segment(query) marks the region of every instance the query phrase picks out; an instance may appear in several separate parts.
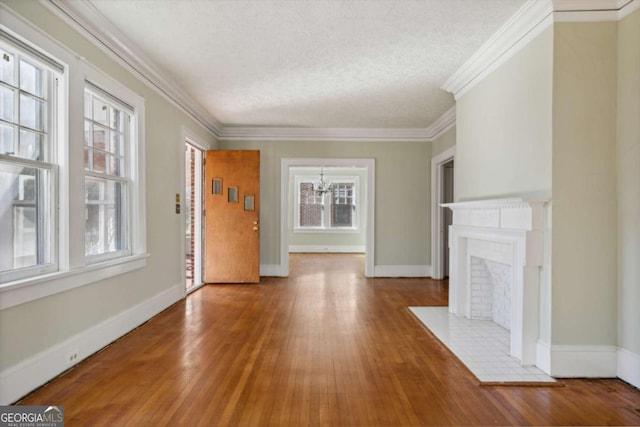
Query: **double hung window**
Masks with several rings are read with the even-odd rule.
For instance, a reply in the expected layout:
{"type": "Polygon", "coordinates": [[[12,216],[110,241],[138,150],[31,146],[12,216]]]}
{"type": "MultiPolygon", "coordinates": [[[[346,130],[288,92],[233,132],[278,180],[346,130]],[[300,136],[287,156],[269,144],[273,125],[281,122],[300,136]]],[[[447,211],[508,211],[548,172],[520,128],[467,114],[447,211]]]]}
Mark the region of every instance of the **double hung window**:
{"type": "Polygon", "coordinates": [[[4,37],[0,41],[0,282],[18,279],[55,270],[57,261],[56,244],[56,215],[58,182],[57,178],[56,139],[58,84],[62,68],[35,51],[24,49],[4,37]]]}
{"type": "Polygon", "coordinates": [[[131,175],[129,166],[130,126],[133,113],[131,108],[88,83],[85,89],[84,146],[84,164],[85,174],[84,178],[85,198],[85,253],[91,259],[100,260],[125,255],[130,252],[129,233],[129,196],[131,175]]]}
{"type": "Polygon", "coordinates": [[[295,229],[299,231],[326,231],[333,232],[343,230],[357,230],[357,202],[356,198],[358,183],[357,177],[327,177],[326,184],[330,184],[328,191],[321,193],[315,190],[320,180],[313,178],[297,177],[296,182],[296,197],[297,205],[295,229]]]}

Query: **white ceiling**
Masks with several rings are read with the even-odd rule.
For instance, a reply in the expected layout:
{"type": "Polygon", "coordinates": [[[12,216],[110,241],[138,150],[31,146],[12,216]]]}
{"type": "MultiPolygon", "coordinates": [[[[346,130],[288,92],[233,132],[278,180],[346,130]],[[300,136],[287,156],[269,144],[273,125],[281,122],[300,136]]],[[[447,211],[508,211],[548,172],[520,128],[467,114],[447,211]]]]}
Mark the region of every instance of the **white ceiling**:
{"type": "Polygon", "coordinates": [[[453,96],[439,87],[524,4],[526,0],[281,0],[246,1],[184,0],[88,0],[92,5],[125,35],[135,48],[150,58],[159,69],[225,126],[260,126],[328,128],[426,128],[454,105],[453,96]]]}

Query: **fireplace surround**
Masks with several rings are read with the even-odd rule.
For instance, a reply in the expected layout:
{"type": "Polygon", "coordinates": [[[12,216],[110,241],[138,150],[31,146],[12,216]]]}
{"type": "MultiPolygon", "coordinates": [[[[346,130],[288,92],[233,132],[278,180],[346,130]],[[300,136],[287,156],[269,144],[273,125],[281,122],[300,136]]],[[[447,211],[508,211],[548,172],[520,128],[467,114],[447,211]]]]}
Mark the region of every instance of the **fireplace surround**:
{"type": "Polygon", "coordinates": [[[453,223],[449,232],[450,270],[449,285],[449,311],[455,315],[470,318],[478,317],[472,313],[472,300],[478,296],[471,293],[473,271],[478,269],[473,266],[474,260],[480,259],[486,262],[509,266],[506,281],[510,283],[508,294],[511,300],[509,310],[510,322],[502,325],[510,330],[510,354],[524,365],[536,365],[536,349],[539,333],[540,304],[539,300],[540,272],[544,258],[544,224],[546,200],[531,201],[518,198],[507,199],[483,200],[443,204],[442,206],[453,210],[453,223]]]}

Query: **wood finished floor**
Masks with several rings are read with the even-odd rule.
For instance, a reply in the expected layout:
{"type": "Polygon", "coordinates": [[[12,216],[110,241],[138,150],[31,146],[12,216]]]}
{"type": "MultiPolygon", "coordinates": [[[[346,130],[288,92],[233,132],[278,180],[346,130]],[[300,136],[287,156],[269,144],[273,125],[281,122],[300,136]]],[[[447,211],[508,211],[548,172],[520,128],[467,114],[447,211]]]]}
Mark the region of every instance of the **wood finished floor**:
{"type": "Polygon", "coordinates": [[[64,405],[66,426],[215,426],[288,426],[531,425],[640,425],[640,392],[619,380],[563,380],[564,387],[480,387],[474,376],[411,315],[407,306],[446,305],[447,282],[424,279],[364,279],[362,255],[292,255],[290,278],[264,278],[259,285],[207,285],[25,399],[19,404],[64,405]]]}

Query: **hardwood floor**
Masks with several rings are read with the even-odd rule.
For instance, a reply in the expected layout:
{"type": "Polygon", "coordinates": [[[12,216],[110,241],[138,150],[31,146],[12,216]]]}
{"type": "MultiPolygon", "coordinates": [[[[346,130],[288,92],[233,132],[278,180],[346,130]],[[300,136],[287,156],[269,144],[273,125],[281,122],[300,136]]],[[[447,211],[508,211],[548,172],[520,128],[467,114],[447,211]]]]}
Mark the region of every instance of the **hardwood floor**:
{"type": "Polygon", "coordinates": [[[447,304],[447,282],[424,279],[365,279],[362,274],[364,258],[360,255],[292,255],[290,278],[264,278],[260,285],[213,285],[204,287],[49,384],[22,400],[20,404],[55,404],[64,406],[66,425],[200,426],[294,426],[317,425],[323,426],[468,425],[640,425],[640,392],[619,380],[563,380],[564,387],[482,387],[468,370],[413,317],[406,307],[447,304]]]}

